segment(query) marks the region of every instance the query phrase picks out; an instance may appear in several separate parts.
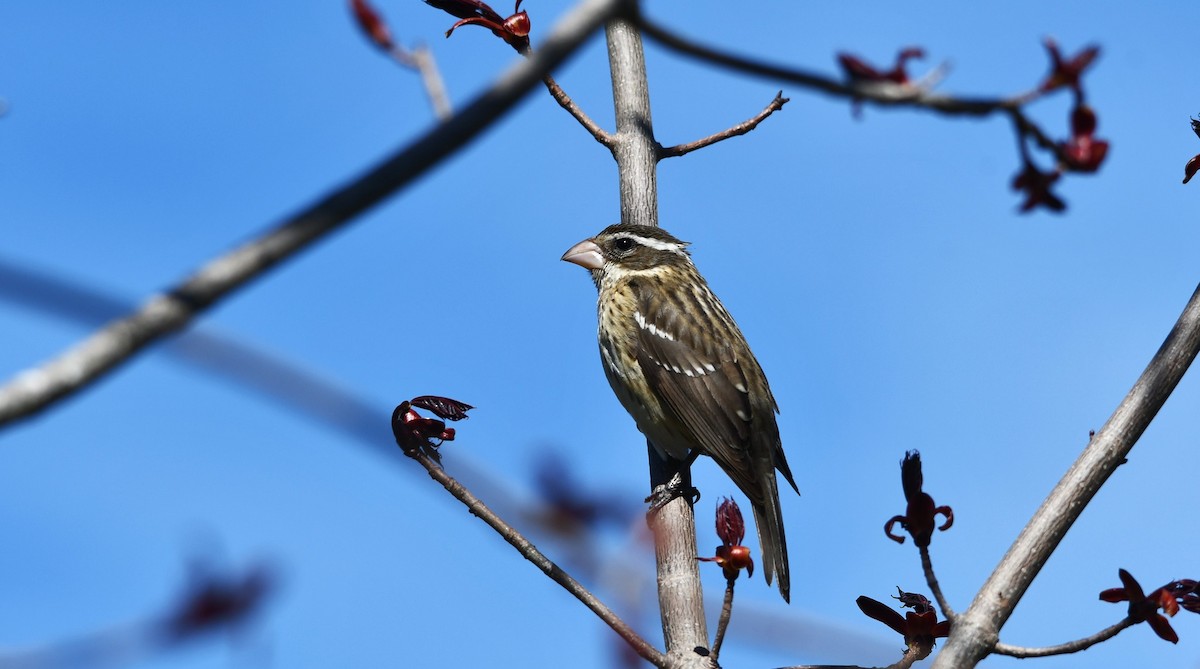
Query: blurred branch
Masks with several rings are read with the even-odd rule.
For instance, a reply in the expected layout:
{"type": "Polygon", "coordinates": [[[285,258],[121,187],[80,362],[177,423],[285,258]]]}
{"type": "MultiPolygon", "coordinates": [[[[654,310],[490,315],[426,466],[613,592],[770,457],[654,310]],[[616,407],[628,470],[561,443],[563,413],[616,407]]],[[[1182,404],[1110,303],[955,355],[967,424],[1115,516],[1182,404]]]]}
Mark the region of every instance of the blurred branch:
{"type": "Polygon", "coordinates": [[[794,67],[775,64],[722,51],[677,34],[641,14],[637,20],[644,33],[664,47],[724,68],[777,81],[789,81],[808,89],[851,100],[856,105],[866,102],[878,105],[927,109],[944,115],[982,117],[1000,113],[1009,116],[1017,135],[1022,166],[1012,183],[1012,189],[1025,192],[1026,198],[1019,210],[1028,211],[1040,206],[1055,211],[1063,211],[1067,205],[1049,189],[1064,172],[1093,173],[1098,170],[1108,151],[1108,142],[1094,137],[1096,118],[1094,111],[1086,106],[1080,78],[1099,52],[1097,47],[1088,47],[1073,58],[1064,59],[1053,41],[1048,39],[1045,44],[1052,58],[1052,73],[1039,86],[1014,96],[998,98],[960,97],[934,93],[931,86],[942,77],[944,68],[936,69],[921,81],[910,82],[904,69],[905,60],[924,55],[920,49],[903,49],[894,70],[881,71],[848,54],[840,54],[839,59],[848,76],[840,80],[794,67]],[[1071,116],[1071,133],[1068,141],[1056,142],[1024,113],[1024,107],[1054,90],[1069,89],[1074,93],[1075,104],[1071,116]],[[1040,171],[1030,159],[1026,142],[1031,142],[1054,157],[1056,165],[1050,172],[1040,171]]]}
{"type": "Polygon", "coordinates": [[[563,62],[605,19],[617,12],[622,0],[586,0],[562,20],[538,51],[526,61],[517,64],[464,109],[364,175],[248,243],[212,261],[166,293],[153,296],[141,309],[112,323],[44,365],[23,372],[0,389],[0,426],[29,417],[97,380],[144,349],[149,344],[184,327],[205,309],[399,190],[469,142],[509,110],[551,70],[563,62]]]}
{"type": "Polygon", "coordinates": [[[420,75],[424,90],[437,118],[441,121],[445,121],[453,116],[453,110],[442,78],[431,50],[424,46],[418,46],[410,50],[405,50],[398,46],[391,53],[393,57],[398,63],[415,71],[420,75]]]}
{"type": "Polygon", "coordinates": [[[109,629],[71,640],[55,643],[30,651],[0,654],[0,669],[50,669],[101,666],[132,662],[152,655],[171,651],[206,635],[222,630],[236,629],[246,624],[261,611],[264,602],[275,587],[275,577],[272,569],[263,564],[254,564],[243,573],[201,575],[165,613],[147,621],[109,629]]]}
{"type": "Polygon", "coordinates": [[[370,42],[401,66],[418,73],[421,77],[424,90],[438,119],[444,121],[453,114],[442,78],[430,50],[422,45],[410,50],[396,43],[386,22],[374,7],[365,0],[351,0],[350,5],[351,11],[360,29],[370,42]]]}
{"type": "MultiPolygon", "coordinates": [[[[302,365],[201,324],[164,343],[158,352],[189,370],[209,375],[241,391],[252,391],[302,419],[340,434],[393,463],[407,463],[392,440],[383,438],[377,424],[387,406],[358,395],[330,379],[306,369],[302,365]]],[[[514,491],[515,483],[499,479],[494,472],[457,448],[446,455],[459,479],[501,516],[528,518],[539,529],[537,540],[555,540],[577,552],[599,551],[577,561],[593,576],[602,563],[612,591],[620,592],[640,573],[642,566],[628,548],[610,552],[587,542],[583,533],[598,523],[623,523],[635,511],[622,509],[621,497],[580,497],[585,486],[562,460],[554,460],[550,454],[540,456],[538,462],[552,469],[538,473],[539,501],[529,501],[514,491]]],[[[0,300],[87,327],[95,327],[131,309],[131,303],[98,289],[98,281],[74,281],[26,267],[0,257],[0,300]]],[[[873,635],[855,634],[828,625],[822,619],[755,607],[753,602],[743,601],[739,614],[743,621],[740,640],[786,652],[833,656],[848,645],[880,656],[891,648],[873,635]]],[[[410,474],[418,471],[405,464],[402,469],[410,474]]]]}
{"type": "Polygon", "coordinates": [[[669,667],[667,657],[657,650],[581,584],[542,553],[527,539],[514,528],[498,516],[481,501],[451,476],[422,449],[406,450],[408,456],[416,461],[453,496],[465,505],[472,514],[479,518],[493,529],[522,555],[591,610],[624,639],[639,656],[657,667],[664,668],[669,667]]]}
{"type": "Polygon", "coordinates": [[[1173,391],[1200,350],[1200,290],[1198,286],[1163,343],[1137,381],[1107,422],[1093,437],[1079,457],[1047,497],[984,584],[967,610],[955,617],[952,634],[934,662],[934,668],[972,667],[997,646],[999,632],[1041,568],[1102,485],[1125,460],[1135,444],[1173,391]]]}
{"type": "Polygon", "coordinates": [[[727,69],[770,79],[788,81],[816,91],[851,100],[861,100],[884,106],[918,107],[949,115],[984,116],[1016,108],[1027,100],[1028,95],[1010,98],[972,98],[954,97],[935,93],[923,86],[866,82],[850,83],[794,67],[774,64],[725,52],[679,35],[641,14],[637,20],[645,35],[666,48],[727,69]]]}

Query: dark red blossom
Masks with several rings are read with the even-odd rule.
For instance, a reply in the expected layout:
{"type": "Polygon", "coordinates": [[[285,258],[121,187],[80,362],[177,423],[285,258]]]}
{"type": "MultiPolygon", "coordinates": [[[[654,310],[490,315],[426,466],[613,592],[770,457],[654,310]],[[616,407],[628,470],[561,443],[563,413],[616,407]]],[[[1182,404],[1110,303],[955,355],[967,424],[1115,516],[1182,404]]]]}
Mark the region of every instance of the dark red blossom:
{"type": "Polygon", "coordinates": [[[744,518],[737,504],[731,499],[725,498],[719,504],[716,513],[716,531],[723,544],[716,548],[716,555],[710,558],[698,557],[700,561],[714,562],[721,567],[726,578],[730,581],[736,580],[741,569],[746,569],[748,574],[752,577],[754,567],[749,548],[741,545],[745,534],[744,518]]]}
{"type": "Polygon", "coordinates": [[[542,503],[536,514],[537,520],[554,533],[578,539],[596,530],[603,522],[623,528],[628,526],[635,513],[635,508],[628,504],[628,500],[618,495],[610,495],[589,491],[578,475],[565,460],[553,453],[547,453],[537,459],[534,484],[542,503]]]}
{"type": "Polygon", "coordinates": [[[1192,157],[1185,165],[1185,176],[1182,183],[1187,184],[1197,172],[1200,171],[1200,154],[1192,157]]]}
{"type": "Polygon", "coordinates": [[[440,457],[436,449],[445,441],[452,441],[455,437],[455,428],[448,428],[442,420],[424,417],[417,413],[413,406],[427,409],[448,420],[459,420],[467,417],[466,412],[474,407],[452,399],[435,396],[421,396],[411,400],[403,402],[395,408],[391,420],[393,432],[398,444],[406,454],[411,455],[420,452],[439,462],[440,457]]]}
{"type": "Polygon", "coordinates": [[[1138,582],[1125,569],[1119,569],[1119,577],[1123,586],[1102,591],[1098,597],[1103,601],[1113,603],[1128,601],[1128,617],[1135,622],[1146,622],[1159,637],[1172,643],[1178,643],[1178,636],[1171,626],[1166,616],[1175,616],[1181,609],[1195,613],[1200,613],[1200,584],[1191,579],[1184,579],[1171,582],[1146,595],[1138,582]],[[1160,608],[1166,615],[1159,613],[1160,608]]]}
{"type": "MultiPolygon", "coordinates": [[[[1200,154],[1192,157],[1185,166],[1185,176],[1183,180],[1184,184],[1188,183],[1197,172],[1200,171],[1200,154]]],[[[1196,135],[1200,138],[1200,119],[1191,119],[1191,128],[1196,135]]]]}
{"type": "Polygon", "coordinates": [[[466,25],[477,25],[490,29],[493,33],[521,53],[527,53],[530,48],[529,36],[531,25],[527,12],[519,10],[522,0],[516,0],[513,14],[505,18],[488,5],[480,0],[423,0],[429,5],[446,12],[460,19],[446,31],[446,37],[450,36],[456,28],[466,25]]]}
{"type": "Polygon", "coordinates": [[[1183,579],[1173,582],[1164,587],[1169,590],[1171,595],[1176,601],[1180,607],[1187,611],[1200,614],[1200,583],[1192,579],[1183,579]]]}
{"type": "Polygon", "coordinates": [[[915,544],[919,547],[928,547],[935,527],[936,516],[941,514],[946,520],[938,529],[944,531],[953,525],[953,510],[947,506],[936,506],[931,496],[922,491],[923,477],[919,452],[914,450],[907,453],[902,461],[902,485],[907,503],[906,514],[902,516],[894,516],[885,525],[885,534],[898,543],[904,543],[905,537],[893,534],[893,528],[898,523],[913,536],[915,544]]]}
{"type": "Polygon", "coordinates": [[[888,82],[898,84],[905,84],[910,81],[906,69],[907,62],[912,59],[920,59],[925,57],[924,50],[918,47],[910,47],[901,50],[897,56],[895,64],[890,70],[882,70],[869,64],[857,56],[844,52],[837,54],[837,60],[849,79],[856,82],[888,82]]]}
{"type": "Polygon", "coordinates": [[[944,638],[948,636],[951,626],[950,621],[938,621],[936,611],[925,596],[915,593],[907,593],[898,588],[899,596],[892,596],[900,601],[902,607],[914,609],[903,616],[883,603],[865,596],[858,597],[856,603],[864,614],[885,624],[904,637],[907,646],[919,649],[922,653],[918,659],[928,656],[937,638],[944,638]]]}
{"type": "Polygon", "coordinates": [[[165,620],[164,631],[167,635],[176,639],[227,625],[236,625],[243,622],[259,609],[274,586],[274,578],[271,570],[262,565],[256,565],[245,573],[224,576],[208,575],[192,586],[176,608],[165,620]]]}
{"type": "Polygon", "coordinates": [[[1015,176],[1012,183],[1012,189],[1025,192],[1025,200],[1020,207],[1020,212],[1028,212],[1039,206],[1043,206],[1052,211],[1058,212],[1065,211],[1066,203],[1049,189],[1062,176],[1058,169],[1050,172],[1042,172],[1031,162],[1026,161],[1022,171],[1015,176]]]}
{"type": "Polygon", "coordinates": [[[468,418],[467,412],[474,407],[465,403],[448,398],[437,396],[418,396],[409,401],[414,407],[423,408],[431,411],[443,419],[454,421],[462,420],[468,418]]]}
{"type": "Polygon", "coordinates": [[[1086,70],[1094,61],[1099,54],[1100,50],[1098,46],[1092,45],[1086,47],[1069,59],[1063,57],[1056,42],[1051,38],[1045,38],[1044,43],[1051,59],[1051,71],[1039,87],[1040,91],[1046,92],[1063,87],[1069,87],[1081,95],[1081,77],[1086,70]]]}
{"type": "Polygon", "coordinates": [[[373,44],[386,51],[391,51],[394,47],[389,28],[377,11],[364,0],[351,0],[351,6],[352,12],[359,27],[373,44]]]}
{"type": "Polygon", "coordinates": [[[1088,105],[1080,104],[1073,109],[1071,117],[1072,134],[1070,140],[1060,144],[1063,156],[1070,169],[1083,172],[1096,172],[1106,155],[1110,144],[1106,141],[1095,139],[1094,135],[1097,125],[1097,118],[1095,113],[1088,105]]]}

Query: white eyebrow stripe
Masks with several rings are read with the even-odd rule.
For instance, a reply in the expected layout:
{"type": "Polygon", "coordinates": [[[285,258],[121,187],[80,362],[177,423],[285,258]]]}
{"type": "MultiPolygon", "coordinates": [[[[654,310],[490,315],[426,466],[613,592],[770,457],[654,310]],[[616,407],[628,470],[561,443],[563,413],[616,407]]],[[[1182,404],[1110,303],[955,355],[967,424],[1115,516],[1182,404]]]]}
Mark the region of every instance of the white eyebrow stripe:
{"type": "Polygon", "coordinates": [[[682,243],[655,239],[626,233],[626,237],[644,246],[657,250],[668,251],[676,253],[682,253],[684,246],[682,243]]]}

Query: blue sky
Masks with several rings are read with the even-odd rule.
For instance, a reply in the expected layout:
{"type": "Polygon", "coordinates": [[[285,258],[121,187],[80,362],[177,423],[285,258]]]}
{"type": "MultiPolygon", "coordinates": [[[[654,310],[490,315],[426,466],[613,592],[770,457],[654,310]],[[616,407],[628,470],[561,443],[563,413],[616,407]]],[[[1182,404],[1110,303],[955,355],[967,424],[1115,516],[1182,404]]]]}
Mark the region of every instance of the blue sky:
{"type": "MultiPolygon", "coordinates": [[[[947,119],[927,112],[863,109],[780,84],[719,72],[647,46],[654,120],[662,144],[686,142],[752,116],[781,88],[793,101],[751,135],[660,165],[662,225],[693,244],[694,258],[752,342],[781,406],[780,429],[803,496],[783,499],[792,555],[793,603],[789,608],[760,579],[740,586],[725,666],[776,666],[799,662],[888,663],[901,642],[853,606],[860,593],[883,600],[898,586],[924,591],[916,551],[883,538],[882,522],[903,510],[897,464],[906,449],[922,450],[927,490],[957,512],[954,529],[935,538],[934,560],[951,602],[963,609],[1031,513],[1135,380],[1197,285],[1197,185],[1180,186],[1183,165],[1200,147],[1187,122],[1200,108],[1191,6],[939,2],[921,7],[697,2],[647,2],[647,12],[683,32],[740,51],[836,74],[834,54],[844,49],[881,64],[910,44],[930,53],[914,73],[948,59],[953,69],[939,90],[973,96],[1020,93],[1048,71],[1041,39],[1052,34],[1069,54],[1094,41],[1104,50],[1085,82],[1111,155],[1098,175],[1067,178],[1058,189],[1071,208],[1063,215],[1020,215],[1008,183],[1020,165],[1007,121],[947,119]],[[746,641],[759,614],[772,621],[768,642],[746,641]],[[802,642],[811,638],[843,640],[841,652],[802,642]]],[[[506,657],[527,666],[611,667],[611,634],[389,447],[388,415],[400,399],[435,392],[478,406],[445,456],[449,471],[484,471],[515,499],[534,499],[534,463],[558,451],[589,491],[634,503],[646,492],[644,444],[604,382],[594,344],[594,290],[584,272],[557,259],[568,246],[614,222],[618,207],[612,158],[541,92],[461,153],[387,203],[209,312],[200,326],[291,362],[378,408],[377,448],[189,366],[160,346],[76,398],[0,434],[0,640],[0,648],[28,647],[141,617],[170,603],[195,557],[235,569],[264,557],[279,567],[282,586],[263,619],[232,642],[207,644],[140,663],[152,667],[474,666],[506,657]]],[[[119,4],[13,2],[0,6],[0,221],[0,257],[135,303],[357,174],[429,127],[432,118],[415,78],[373,51],[356,30],[343,3],[156,3],[133,0],[119,4]]],[[[1121,618],[1122,607],[1096,601],[1124,566],[1149,587],[1196,574],[1200,540],[1187,528],[1200,496],[1188,475],[1195,460],[1197,382],[1189,376],[1044,570],[1001,635],[1008,644],[1047,645],[1086,635],[1121,618]]],[[[517,57],[478,28],[440,38],[452,20],[414,0],[378,3],[400,42],[432,44],[454,102],[465,102],[517,57]]],[[[1139,626],[1081,657],[1037,661],[1040,666],[1200,666],[1200,621],[1184,612],[1173,622],[1183,640],[1174,648],[1139,626]]],[[[4,301],[0,306],[0,373],[9,378],[86,335],[84,326],[4,301]]],[[[630,531],[607,530],[594,579],[606,600],[650,600],[611,583],[652,585],[651,555],[631,548],[630,531]]],[[[603,125],[613,118],[603,41],[597,37],[559,75],[560,83],[603,125]]],[[[697,466],[702,547],[718,543],[708,529],[714,500],[735,490],[710,462],[697,466]]],[[[1052,134],[1065,135],[1069,103],[1065,94],[1037,103],[1031,112],[1052,134]]],[[[569,4],[529,0],[535,43],[569,4]]],[[[578,547],[537,535],[551,557],[578,565],[578,547]]],[[[711,596],[723,585],[714,568],[704,575],[711,596]]]]}

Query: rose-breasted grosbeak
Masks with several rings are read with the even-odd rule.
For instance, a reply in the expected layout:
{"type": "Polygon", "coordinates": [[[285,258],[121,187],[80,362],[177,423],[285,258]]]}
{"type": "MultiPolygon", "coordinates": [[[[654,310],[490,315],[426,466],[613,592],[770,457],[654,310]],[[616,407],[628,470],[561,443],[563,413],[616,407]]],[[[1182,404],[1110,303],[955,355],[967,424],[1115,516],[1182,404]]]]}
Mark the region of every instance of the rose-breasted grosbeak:
{"type": "Polygon", "coordinates": [[[763,555],[763,569],[768,585],[776,575],[780,592],[787,601],[790,589],[787,552],[775,473],[777,469],[793,488],[797,489],[782,449],[775,414],[778,409],[764,374],[739,329],[692,262],[684,243],[658,227],[616,224],[570,248],[561,259],[589,269],[598,288],[598,338],[605,373],[614,392],[642,432],[660,453],[682,461],[698,453],[709,454],[751,501],[763,555]]]}

